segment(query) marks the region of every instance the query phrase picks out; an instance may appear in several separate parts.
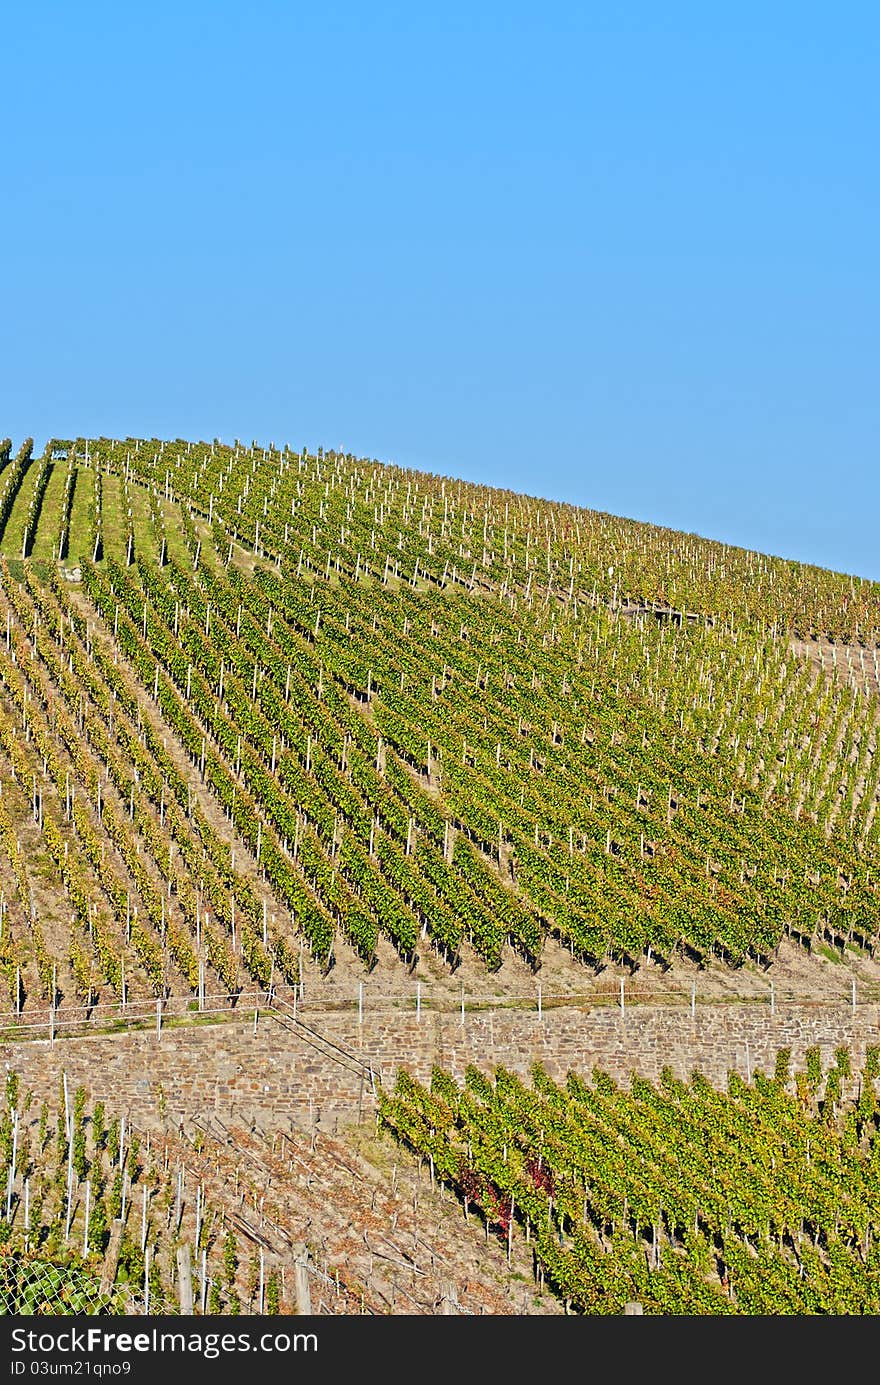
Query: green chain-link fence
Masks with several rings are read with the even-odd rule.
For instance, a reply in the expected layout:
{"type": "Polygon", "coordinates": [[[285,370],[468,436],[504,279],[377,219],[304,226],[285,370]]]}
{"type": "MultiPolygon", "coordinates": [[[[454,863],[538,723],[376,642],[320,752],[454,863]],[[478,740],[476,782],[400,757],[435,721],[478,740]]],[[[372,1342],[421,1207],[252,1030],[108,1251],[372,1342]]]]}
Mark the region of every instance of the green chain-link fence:
{"type": "Polygon", "coordinates": [[[138,1311],[138,1306],[127,1291],[117,1288],[103,1289],[98,1278],[75,1266],[59,1264],[18,1252],[0,1255],[0,1314],[19,1315],[80,1315],[127,1314],[138,1311]]]}

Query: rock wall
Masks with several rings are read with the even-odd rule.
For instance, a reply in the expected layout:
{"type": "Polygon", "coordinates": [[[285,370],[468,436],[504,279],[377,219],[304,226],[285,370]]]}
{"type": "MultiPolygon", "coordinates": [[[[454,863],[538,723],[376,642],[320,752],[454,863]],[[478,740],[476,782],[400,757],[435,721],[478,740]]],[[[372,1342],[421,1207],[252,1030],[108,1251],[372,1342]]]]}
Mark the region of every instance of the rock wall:
{"type": "Polygon", "coordinates": [[[803,1066],[806,1048],[819,1044],[826,1067],[838,1046],[850,1047],[857,1072],[868,1044],[880,1042],[880,1008],[790,1006],[771,1014],[768,1005],[700,1006],[692,1016],[689,1008],[639,1005],[627,1009],[562,1007],[538,1013],[513,1010],[479,1011],[461,1016],[424,1010],[421,1016],[365,1013],[362,1025],[351,1013],[307,1013],[307,1023],[338,1048],[317,1041],[305,1030],[262,1015],[255,1032],[252,1019],[145,1031],[3,1044],[2,1060],[38,1096],[57,1097],[62,1069],[74,1086],[82,1084],[112,1110],[127,1114],[141,1127],[225,1117],[230,1113],[265,1127],[316,1126],[332,1131],[375,1110],[369,1073],[365,1079],[352,1059],[360,1058],[387,1087],[400,1064],[425,1080],[436,1062],[460,1078],[469,1063],[486,1068],[498,1063],[525,1075],[535,1060],[559,1079],[571,1068],[588,1073],[599,1066],[624,1083],[633,1071],[654,1079],[665,1064],[685,1079],[697,1068],[715,1083],[724,1083],[731,1069],[747,1079],[757,1068],[771,1074],[779,1049],[791,1048],[793,1066],[803,1066]]]}

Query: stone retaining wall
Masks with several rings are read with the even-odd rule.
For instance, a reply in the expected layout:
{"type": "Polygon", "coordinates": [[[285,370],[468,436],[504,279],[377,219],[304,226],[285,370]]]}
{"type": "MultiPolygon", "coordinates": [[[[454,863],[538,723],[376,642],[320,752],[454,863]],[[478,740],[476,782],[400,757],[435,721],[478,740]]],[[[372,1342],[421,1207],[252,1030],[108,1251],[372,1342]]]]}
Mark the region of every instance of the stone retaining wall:
{"type": "MultiPolygon", "coordinates": [[[[654,1079],[665,1064],[680,1078],[699,1068],[713,1082],[724,1083],[731,1068],[746,1078],[757,1069],[772,1073],[778,1050],[790,1047],[794,1067],[803,1067],[806,1048],[819,1044],[826,1067],[841,1044],[852,1049],[854,1070],[862,1064],[866,1045],[880,1042],[880,1007],[787,1007],[771,1015],[767,1005],[700,1006],[693,1017],[687,1007],[631,1006],[622,1017],[617,1009],[560,1007],[542,1013],[508,1010],[468,1012],[463,1026],[458,1015],[423,1011],[422,1016],[366,1013],[362,1025],[352,1013],[306,1013],[308,1024],[371,1065],[379,1081],[389,1086],[400,1063],[425,1080],[435,1062],[460,1078],[469,1062],[487,1068],[496,1063],[525,1074],[536,1059],[557,1079],[573,1068],[588,1075],[596,1065],[624,1083],[633,1070],[654,1079]]],[[[313,1124],[331,1130],[374,1110],[370,1081],[323,1054],[304,1036],[263,1015],[255,1033],[252,1020],[164,1029],[160,1037],[149,1031],[3,1044],[2,1059],[35,1094],[56,1100],[62,1069],[74,1086],[81,1083],[111,1110],[127,1113],[139,1126],[231,1115],[269,1127],[313,1124]]]]}

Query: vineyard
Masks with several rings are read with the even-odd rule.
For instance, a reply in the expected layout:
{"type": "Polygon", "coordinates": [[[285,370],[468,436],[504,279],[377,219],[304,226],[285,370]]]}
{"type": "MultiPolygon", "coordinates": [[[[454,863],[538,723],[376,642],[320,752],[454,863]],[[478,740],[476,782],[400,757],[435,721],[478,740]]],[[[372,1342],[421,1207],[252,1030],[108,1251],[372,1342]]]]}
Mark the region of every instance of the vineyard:
{"type": "MultiPolygon", "coordinates": [[[[231,1225],[220,1236],[217,1216],[200,1181],[194,1190],[185,1184],[183,1163],[172,1166],[168,1141],[157,1147],[118,1116],[110,1116],[102,1101],[90,1102],[83,1086],[72,1090],[63,1073],[56,1102],[36,1101],[33,1093],[23,1091],[18,1074],[7,1073],[5,1107],[0,1124],[5,1202],[1,1272],[5,1271],[4,1297],[17,1293],[10,1312],[53,1312],[52,1293],[72,1283],[75,1292],[65,1311],[103,1312],[161,1312],[178,1301],[170,1288],[175,1264],[166,1257],[169,1246],[186,1245],[196,1257],[196,1282],[202,1289],[202,1310],[241,1312],[238,1243],[231,1225]],[[35,1266],[55,1263],[63,1269],[60,1285],[47,1285],[27,1270],[35,1266]],[[34,1298],[30,1285],[36,1279],[40,1297],[34,1298]]],[[[278,1298],[277,1272],[268,1276],[268,1293],[275,1306],[278,1298]]],[[[263,1257],[261,1295],[267,1293],[267,1276],[263,1257]]]]}
{"type": "Polygon", "coordinates": [[[818,1050],[809,1051],[807,1070],[791,1075],[788,1053],[780,1051],[772,1078],[758,1072],[750,1085],[732,1075],[727,1092],[715,1089],[698,1074],[686,1083],[665,1072],[657,1086],[636,1077],[626,1091],[597,1069],[589,1081],[573,1072],[560,1087],[536,1064],[530,1085],[502,1068],[489,1075],[471,1067],[463,1087],[438,1068],[428,1089],[401,1072],[394,1092],[382,1100],[382,1118],[395,1135],[429,1161],[431,1177],[441,1180],[504,1242],[522,1238],[531,1245],[539,1277],[551,1280],[569,1312],[621,1314],[631,1301],[656,1314],[877,1314],[880,1301],[877,1092],[878,1050],[871,1050],[851,1101],[841,1100],[853,1077],[850,1053],[840,1048],[834,1066],[823,1074],[818,1050]]]}
{"type": "MultiPolygon", "coordinates": [[[[0,447],[0,1015],[5,1032],[116,1007],[119,1013],[233,1011],[246,995],[295,1005],[312,979],[353,976],[362,988],[447,987],[454,976],[514,979],[521,995],[561,953],[585,976],[773,975],[781,947],[870,975],[880,939],[880,758],[878,751],[880,585],[615,517],[317,449],[79,437],[0,447]]],[[[846,1193],[865,1213],[871,1188],[874,1068],[869,1065],[848,1125],[833,1099],[816,1115],[784,1071],[748,1090],[714,1094],[698,1082],[623,1091],[573,1075],[564,1091],[538,1071],[529,1090],[508,1074],[470,1074],[462,1091],[438,1070],[429,1094],[403,1073],[393,1098],[380,1094],[382,1121],[486,1213],[485,1188],[512,1200],[543,1274],[573,1310],[616,1313],[631,1298],[655,1312],[793,1312],[877,1311],[870,1289],[871,1225],[841,1227],[840,1179],[863,1180],[866,1194],[846,1193]],[[672,1175],[694,1129],[717,1129],[741,1142],[742,1169],[708,1155],[691,1192],[672,1175]],[[790,1162],[809,1158],[810,1121],[821,1122],[824,1179],[790,1162]],[[763,1170],[773,1135],[790,1204],[763,1170]],[[816,1198],[806,1232],[790,1208],[816,1198]]],[[[120,1215],[121,1177],[160,1200],[163,1172],[129,1151],[130,1167],[98,1140],[77,1171],[105,1225],[120,1215]]],[[[36,1171],[57,1146],[56,1166],[42,1177],[48,1245],[72,1210],[60,1173],[76,1132],[71,1093],[65,1118],[28,1154],[36,1171]]],[[[264,1263],[259,1294],[206,1260],[197,1273],[217,1312],[282,1301],[264,1263]]],[[[170,1220],[148,1270],[144,1237],[122,1256],[142,1298],[171,1302],[170,1220]]],[[[187,1234],[196,1263],[207,1234],[207,1210],[187,1234]]]]}

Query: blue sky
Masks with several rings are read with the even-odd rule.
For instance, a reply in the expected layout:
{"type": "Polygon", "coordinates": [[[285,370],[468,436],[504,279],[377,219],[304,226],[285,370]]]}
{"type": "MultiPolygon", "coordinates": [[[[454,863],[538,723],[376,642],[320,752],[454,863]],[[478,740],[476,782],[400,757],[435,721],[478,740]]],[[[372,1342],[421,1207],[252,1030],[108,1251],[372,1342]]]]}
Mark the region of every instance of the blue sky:
{"type": "Polygon", "coordinates": [[[5,92],[0,137],[0,306],[0,435],[158,435],[334,446],[379,459],[544,495],[879,579],[878,364],[880,205],[880,10],[870,4],[703,3],[409,5],[260,3],[35,4],[3,14],[5,92]]]}

